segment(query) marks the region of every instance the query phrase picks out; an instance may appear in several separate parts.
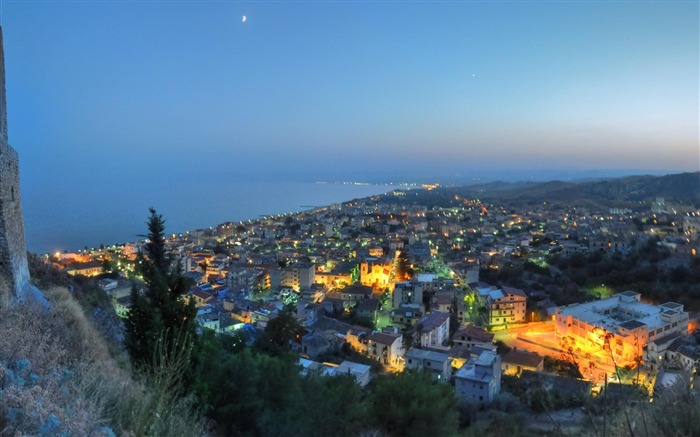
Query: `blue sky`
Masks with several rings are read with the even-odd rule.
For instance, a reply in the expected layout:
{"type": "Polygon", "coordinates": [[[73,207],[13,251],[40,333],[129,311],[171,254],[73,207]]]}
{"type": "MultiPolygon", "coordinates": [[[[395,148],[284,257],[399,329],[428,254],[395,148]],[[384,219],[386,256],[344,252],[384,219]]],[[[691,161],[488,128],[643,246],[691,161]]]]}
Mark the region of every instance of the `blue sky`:
{"type": "Polygon", "coordinates": [[[29,250],[40,251],[131,240],[142,232],[149,205],[163,212],[173,232],[327,201],[315,187],[290,184],[292,194],[279,182],[327,180],[456,181],[477,177],[493,179],[545,179],[607,174],[696,171],[700,168],[699,131],[699,9],[697,1],[585,1],[312,2],[144,1],[0,1],[6,60],[9,139],[20,155],[23,208],[29,250]]]}
{"type": "Polygon", "coordinates": [[[206,178],[212,169],[227,176],[326,179],[339,175],[431,176],[552,169],[567,171],[627,169],[650,171],[695,171],[700,167],[698,145],[698,2],[581,2],[557,1],[539,2],[357,2],[3,1],[2,12],[6,58],[10,142],[21,154],[23,193],[54,189],[57,196],[73,193],[84,196],[163,183],[176,187],[191,178],[206,178]]]}

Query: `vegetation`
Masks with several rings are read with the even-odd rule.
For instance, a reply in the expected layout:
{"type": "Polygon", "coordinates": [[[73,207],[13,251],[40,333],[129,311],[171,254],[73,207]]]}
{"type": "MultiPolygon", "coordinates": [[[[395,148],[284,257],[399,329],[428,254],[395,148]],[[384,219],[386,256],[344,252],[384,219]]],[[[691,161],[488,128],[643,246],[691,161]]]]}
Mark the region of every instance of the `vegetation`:
{"type": "Polygon", "coordinates": [[[110,355],[108,346],[85,314],[83,307],[65,287],[51,287],[44,291],[52,306],[50,310],[28,302],[0,309],[0,396],[0,435],[96,435],[100,436],[125,435],[160,435],[189,436],[201,434],[202,424],[187,402],[172,394],[178,385],[174,382],[181,376],[173,362],[160,362],[154,377],[133,378],[128,369],[121,368],[110,355]]]}
{"type": "Polygon", "coordinates": [[[641,293],[644,298],[659,302],[675,301],[684,304],[688,310],[700,310],[700,259],[694,258],[688,266],[677,266],[664,262],[672,256],[669,250],[659,245],[659,239],[649,238],[645,242],[632,247],[628,253],[614,252],[593,252],[589,254],[575,253],[568,257],[559,252],[550,256],[546,268],[529,261],[516,260],[506,264],[500,269],[481,269],[480,278],[488,283],[505,285],[532,290],[536,293],[548,296],[558,305],[563,305],[607,297],[616,292],[633,290],[641,293]]]}
{"type": "Polygon", "coordinates": [[[422,372],[415,372],[407,371],[399,374],[383,376],[377,382],[371,404],[376,426],[390,435],[413,436],[440,435],[449,435],[454,433],[458,425],[457,402],[453,388],[448,385],[433,382],[429,374],[422,372]]]}
{"type": "Polygon", "coordinates": [[[147,370],[156,367],[156,351],[163,350],[169,355],[181,350],[188,355],[197,356],[191,352],[196,342],[195,307],[192,302],[185,302],[184,296],[191,284],[179,273],[179,266],[174,267],[172,257],[166,251],[164,235],[164,219],[151,207],[148,223],[148,241],[145,254],[139,254],[138,262],[146,285],[146,293],[141,293],[133,286],[131,294],[131,309],[125,323],[126,333],[125,345],[135,366],[147,370]]]}

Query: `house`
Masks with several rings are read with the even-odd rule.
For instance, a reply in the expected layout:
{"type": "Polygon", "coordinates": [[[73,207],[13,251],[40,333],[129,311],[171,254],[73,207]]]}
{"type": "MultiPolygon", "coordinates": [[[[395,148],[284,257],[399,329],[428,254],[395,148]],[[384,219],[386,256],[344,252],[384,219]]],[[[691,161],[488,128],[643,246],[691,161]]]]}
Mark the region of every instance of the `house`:
{"type": "Polygon", "coordinates": [[[457,396],[462,400],[474,402],[482,404],[491,402],[500,391],[501,385],[501,366],[500,357],[497,353],[490,351],[483,351],[478,356],[471,359],[458,370],[455,375],[455,388],[457,396]]]}
{"type": "Polygon", "coordinates": [[[299,358],[299,364],[301,368],[300,373],[303,375],[321,375],[325,376],[350,375],[354,377],[356,381],[361,387],[365,387],[369,383],[371,376],[370,374],[371,366],[357,363],[345,360],[339,365],[331,363],[321,363],[303,358],[299,358]]]}
{"type": "Polygon", "coordinates": [[[523,291],[515,288],[507,287],[503,287],[503,289],[490,290],[486,299],[486,308],[488,309],[489,317],[488,321],[489,325],[499,325],[511,323],[521,323],[525,321],[526,314],[527,296],[523,291]]]}
{"type": "Polygon", "coordinates": [[[354,376],[355,380],[361,387],[365,387],[369,383],[371,376],[370,374],[371,366],[344,360],[335,370],[335,375],[348,374],[354,376]]]}
{"type": "Polygon", "coordinates": [[[367,337],[367,351],[368,357],[382,363],[385,367],[393,369],[402,370],[404,366],[404,360],[403,339],[401,334],[379,333],[373,333],[367,337]]]}
{"type": "Polygon", "coordinates": [[[483,351],[489,351],[497,353],[497,346],[494,344],[485,344],[481,345],[476,345],[471,348],[467,348],[466,346],[454,346],[447,352],[452,360],[452,368],[459,369],[471,359],[478,357],[483,351]]]}
{"type": "Polygon", "coordinates": [[[352,327],[346,331],[345,342],[354,350],[363,354],[367,354],[367,338],[371,333],[370,329],[363,327],[352,327]]]}
{"type": "Polygon", "coordinates": [[[325,311],[324,310],[323,305],[316,303],[311,303],[307,301],[301,300],[297,302],[296,309],[296,318],[305,321],[312,321],[324,315],[325,311]]]}
{"type": "Polygon", "coordinates": [[[422,347],[427,347],[442,346],[447,342],[449,335],[449,328],[450,314],[441,312],[433,312],[424,316],[417,322],[415,326],[417,333],[420,337],[420,343],[422,347]]]}
{"type": "Polygon", "coordinates": [[[664,337],[648,343],[645,359],[646,363],[652,370],[657,369],[682,369],[680,370],[691,372],[700,365],[700,345],[694,335],[683,335],[679,332],[675,332],[664,337]]]}
{"type": "Polygon", "coordinates": [[[195,306],[198,307],[206,305],[209,303],[213,296],[210,292],[203,291],[200,287],[195,287],[189,292],[188,292],[186,296],[189,301],[193,301],[195,306]]]}
{"type": "Polygon", "coordinates": [[[490,344],[493,342],[494,334],[486,331],[483,329],[472,325],[459,328],[452,337],[452,343],[456,346],[462,346],[468,349],[472,349],[472,347],[479,345],[490,344]]]}
{"type": "Polygon", "coordinates": [[[329,272],[317,272],[315,276],[316,283],[324,284],[330,287],[341,287],[349,285],[359,280],[359,268],[357,263],[345,262],[339,264],[329,272]]]}
{"type": "Polygon", "coordinates": [[[118,281],[114,279],[109,278],[106,278],[98,280],[98,286],[104,291],[110,291],[116,289],[118,285],[118,281]]]}
{"type": "Polygon", "coordinates": [[[197,316],[197,322],[202,328],[206,329],[210,329],[216,332],[220,332],[220,319],[218,314],[214,314],[210,312],[197,316]]]}
{"type": "Polygon", "coordinates": [[[410,304],[412,305],[402,305],[397,309],[392,310],[390,314],[392,322],[398,324],[404,325],[413,326],[423,317],[422,304],[421,306],[410,304]]]}
{"type": "Polygon", "coordinates": [[[456,302],[454,295],[447,293],[437,293],[433,298],[431,302],[431,310],[449,313],[452,311],[453,304],[456,302]]]}
{"type": "Polygon", "coordinates": [[[130,295],[126,295],[113,300],[113,306],[118,317],[122,318],[126,318],[129,313],[131,304],[131,300],[130,295]]]}
{"type": "Polygon", "coordinates": [[[422,312],[423,302],[423,286],[415,282],[396,282],[392,297],[392,308],[397,309],[404,305],[415,305],[420,307],[422,312]]]}
{"type": "Polygon", "coordinates": [[[326,331],[315,331],[302,337],[301,340],[301,352],[306,355],[313,358],[325,353],[337,351],[339,348],[341,343],[336,332],[331,330],[326,331]]]}
{"type": "Polygon", "coordinates": [[[504,374],[518,376],[525,370],[536,372],[542,372],[544,368],[544,358],[538,354],[522,350],[513,349],[503,355],[501,367],[504,374]]]}
{"type": "Polygon", "coordinates": [[[423,349],[414,348],[405,353],[405,368],[426,371],[430,373],[434,380],[442,382],[447,382],[451,377],[451,364],[452,360],[447,354],[423,349]]]}
{"type": "Polygon", "coordinates": [[[270,278],[270,285],[272,289],[277,289],[281,287],[290,288],[297,292],[303,289],[310,288],[315,281],[315,268],[312,264],[304,263],[294,263],[282,268],[274,268],[269,270],[270,278]]]}
{"type": "Polygon", "coordinates": [[[360,301],[365,299],[369,299],[372,295],[373,291],[372,287],[366,286],[359,284],[355,284],[350,286],[343,288],[340,292],[341,299],[345,302],[347,301],[354,302],[360,301]]]}
{"type": "Polygon", "coordinates": [[[669,347],[675,341],[682,336],[682,332],[673,332],[669,334],[651,341],[647,345],[644,356],[644,364],[652,370],[658,370],[663,368],[664,364],[670,362],[670,355],[667,351],[669,347]]]}
{"type": "Polygon", "coordinates": [[[90,261],[84,262],[74,263],[64,269],[65,272],[72,276],[79,275],[90,277],[99,275],[103,273],[103,264],[98,261],[90,261]]]}
{"type": "Polygon", "coordinates": [[[380,303],[379,299],[364,299],[357,304],[356,311],[356,316],[370,320],[374,323],[376,321],[379,309],[380,303]]]}

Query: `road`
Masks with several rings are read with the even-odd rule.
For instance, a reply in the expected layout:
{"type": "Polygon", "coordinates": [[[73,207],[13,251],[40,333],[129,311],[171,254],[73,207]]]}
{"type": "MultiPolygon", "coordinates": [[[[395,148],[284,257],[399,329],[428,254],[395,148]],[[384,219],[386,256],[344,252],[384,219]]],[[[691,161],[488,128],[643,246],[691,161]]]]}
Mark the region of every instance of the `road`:
{"type": "MultiPolygon", "coordinates": [[[[561,349],[554,333],[554,323],[550,321],[532,323],[495,332],[494,340],[503,342],[507,346],[536,353],[541,356],[546,356],[557,359],[567,358],[567,353],[561,349]]],[[[584,378],[597,384],[601,384],[608,378],[615,374],[615,368],[605,351],[601,350],[591,354],[579,355],[573,354],[584,378]]]]}

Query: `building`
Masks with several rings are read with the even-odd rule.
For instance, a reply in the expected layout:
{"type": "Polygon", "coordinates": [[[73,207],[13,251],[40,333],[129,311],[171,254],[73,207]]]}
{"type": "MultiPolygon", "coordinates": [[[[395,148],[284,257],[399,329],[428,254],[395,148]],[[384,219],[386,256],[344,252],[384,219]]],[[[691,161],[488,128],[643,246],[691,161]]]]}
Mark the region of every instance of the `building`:
{"type": "Polygon", "coordinates": [[[381,363],[386,367],[398,370],[404,369],[404,360],[403,339],[400,334],[380,333],[373,333],[367,337],[367,349],[368,357],[381,363]]]}
{"type": "Polygon", "coordinates": [[[429,372],[434,380],[445,382],[449,381],[451,377],[451,364],[452,360],[447,354],[423,349],[414,348],[405,353],[405,368],[429,372]]]}
{"type": "Polygon", "coordinates": [[[364,319],[371,320],[373,324],[376,322],[379,312],[380,303],[379,299],[364,299],[359,302],[355,310],[356,312],[356,316],[364,319]]]}
{"type": "Polygon", "coordinates": [[[659,339],[649,342],[644,359],[644,364],[652,370],[657,370],[667,368],[681,369],[687,372],[692,372],[696,369],[700,368],[700,345],[695,335],[685,335],[679,332],[676,332],[659,339]]]}
{"type": "Polygon", "coordinates": [[[367,343],[368,345],[367,337],[372,334],[369,329],[364,327],[355,326],[350,329],[346,331],[345,342],[354,350],[360,353],[364,354],[368,354],[368,350],[367,343]]]}
{"type": "Polygon", "coordinates": [[[500,357],[497,353],[490,351],[483,351],[476,357],[472,358],[459,369],[455,375],[455,388],[457,396],[462,400],[482,404],[491,402],[500,391],[501,385],[501,362],[500,357]]]}
{"type": "Polygon", "coordinates": [[[349,262],[341,262],[333,267],[330,271],[325,271],[322,266],[320,270],[315,273],[315,282],[326,285],[331,288],[344,287],[359,281],[359,266],[357,263],[349,262]]]}
{"type": "Polygon", "coordinates": [[[660,339],[676,332],[684,334],[688,332],[688,313],[683,310],[683,305],[672,302],[656,305],[641,302],[641,294],[631,291],[625,291],[608,298],[582,304],[577,304],[556,308],[554,314],[556,338],[560,341],[568,341],[575,349],[604,356],[611,353],[619,363],[632,364],[642,357],[642,353],[649,343],[660,339]]]}
{"type": "Polygon", "coordinates": [[[429,347],[442,346],[447,343],[449,336],[449,330],[450,314],[436,311],[424,316],[417,322],[415,326],[417,334],[420,338],[420,343],[422,347],[429,347]]]}
{"type": "Polygon", "coordinates": [[[352,375],[359,386],[364,387],[369,383],[371,376],[370,374],[371,366],[344,360],[335,370],[333,374],[336,375],[345,375],[343,374],[352,375]]]}
{"type": "Polygon", "coordinates": [[[343,301],[357,302],[363,300],[371,298],[373,293],[373,289],[371,287],[358,284],[355,284],[344,288],[340,290],[340,296],[343,301]]]}
{"type": "Polygon", "coordinates": [[[457,346],[464,347],[470,351],[475,346],[479,346],[493,343],[494,333],[486,332],[484,329],[473,326],[465,326],[458,329],[452,337],[452,343],[457,346]]]}
{"type": "Polygon", "coordinates": [[[391,280],[390,280],[393,270],[393,260],[384,257],[378,258],[366,257],[360,264],[360,282],[364,285],[376,288],[384,288],[389,287],[391,280]]]}
{"type": "Polygon", "coordinates": [[[338,365],[331,363],[321,363],[300,357],[299,362],[302,375],[322,375],[326,376],[345,375],[349,375],[353,376],[357,384],[364,388],[369,382],[371,378],[370,372],[371,366],[345,360],[338,365]]]}
{"type": "Polygon", "coordinates": [[[501,289],[490,290],[486,298],[486,306],[488,310],[489,317],[488,322],[489,325],[500,325],[512,323],[520,323],[525,322],[527,301],[527,295],[521,290],[514,288],[504,287],[501,289]]]}
{"type": "Polygon", "coordinates": [[[505,354],[502,358],[501,368],[503,374],[519,376],[524,370],[527,370],[535,372],[542,372],[544,369],[544,358],[538,354],[522,350],[512,349],[505,354]]]}
{"type": "Polygon", "coordinates": [[[105,278],[103,279],[98,280],[98,286],[104,291],[111,291],[117,288],[118,284],[118,280],[109,278],[105,278]]]}
{"type": "Polygon", "coordinates": [[[397,309],[403,305],[417,305],[423,308],[423,286],[415,282],[396,282],[392,297],[392,308],[397,309]]]}
{"type": "Polygon", "coordinates": [[[310,288],[315,281],[315,269],[313,265],[305,263],[294,263],[280,269],[272,269],[269,271],[270,275],[270,285],[273,290],[282,287],[290,288],[297,292],[301,290],[310,288]]]}
{"type": "Polygon", "coordinates": [[[72,276],[79,275],[90,277],[99,275],[103,273],[103,266],[101,262],[97,261],[89,261],[91,262],[79,263],[74,263],[69,266],[65,269],[65,272],[72,276]]]}
{"type": "Polygon", "coordinates": [[[406,326],[414,326],[423,316],[423,305],[403,305],[398,308],[391,311],[390,315],[391,317],[392,323],[398,324],[406,326]]]}
{"type": "Polygon", "coordinates": [[[220,332],[220,318],[218,314],[208,313],[197,316],[197,322],[199,326],[205,329],[209,329],[215,332],[220,332]]]}

